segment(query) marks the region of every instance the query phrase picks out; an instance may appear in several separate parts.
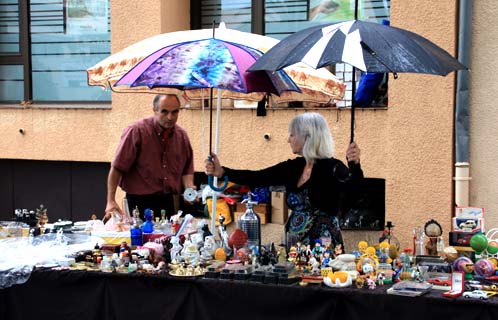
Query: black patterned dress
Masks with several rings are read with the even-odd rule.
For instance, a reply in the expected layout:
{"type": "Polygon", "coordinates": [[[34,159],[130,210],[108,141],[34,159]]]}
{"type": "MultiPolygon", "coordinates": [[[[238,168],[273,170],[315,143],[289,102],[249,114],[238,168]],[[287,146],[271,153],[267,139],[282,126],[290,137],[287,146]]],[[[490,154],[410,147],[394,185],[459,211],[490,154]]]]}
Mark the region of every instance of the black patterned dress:
{"type": "Polygon", "coordinates": [[[341,245],[344,251],[344,245],[342,235],[339,226],[339,221],[337,217],[317,209],[313,207],[309,199],[308,192],[308,181],[293,192],[289,192],[287,199],[288,206],[292,211],[291,215],[288,220],[286,225],[287,245],[289,247],[297,243],[298,241],[305,245],[310,244],[312,248],[316,241],[320,241],[322,246],[330,246],[333,250],[336,246],[341,245]]]}

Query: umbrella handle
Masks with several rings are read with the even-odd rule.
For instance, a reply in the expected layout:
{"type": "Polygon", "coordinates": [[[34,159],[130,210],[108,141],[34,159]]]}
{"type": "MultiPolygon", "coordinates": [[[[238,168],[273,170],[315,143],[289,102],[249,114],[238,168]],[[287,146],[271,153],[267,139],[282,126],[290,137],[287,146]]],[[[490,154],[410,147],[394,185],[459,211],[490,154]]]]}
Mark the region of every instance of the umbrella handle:
{"type": "MultiPolygon", "coordinates": [[[[220,192],[224,190],[227,186],[229,181],[228,180],[228,176],[224,176],[224,182],[223,186],[220,187],[214,186],[213,179],[213,175],[208,175],[208,184],[209,186],[212,190],[220,192]]],[[[212,157],[210,154],[208,157],[209,162],[210,161],[212,161],[212,157]]]]}
{"type": "Polygon", "coordinates": [[[228,176],[224,176],[224,182],[223,186],[219,187],[214,186],[213,183],[213,175],[208,175],[208,183],[209,187],[215,191],[220,191],[218,192],[225,190],[225,189],[227,186],[229,181],[228,180],[228,176]]]}

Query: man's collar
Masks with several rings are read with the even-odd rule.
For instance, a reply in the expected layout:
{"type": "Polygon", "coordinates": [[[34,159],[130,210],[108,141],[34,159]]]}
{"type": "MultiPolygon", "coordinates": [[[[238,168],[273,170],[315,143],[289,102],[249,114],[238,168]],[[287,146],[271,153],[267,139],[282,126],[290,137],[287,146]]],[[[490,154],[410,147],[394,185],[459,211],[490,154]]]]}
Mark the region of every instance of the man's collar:
{"type": "Polygon", "coordinates": [[[172,134],[174,133],[176,126],[176,124],[171,128],[168,129],[163,127],[160,125],[155,117],[153,117],[153,121],[154,129],[158,135],[163,135],[166,130],[169,130],[171,133],[172,134]]]}

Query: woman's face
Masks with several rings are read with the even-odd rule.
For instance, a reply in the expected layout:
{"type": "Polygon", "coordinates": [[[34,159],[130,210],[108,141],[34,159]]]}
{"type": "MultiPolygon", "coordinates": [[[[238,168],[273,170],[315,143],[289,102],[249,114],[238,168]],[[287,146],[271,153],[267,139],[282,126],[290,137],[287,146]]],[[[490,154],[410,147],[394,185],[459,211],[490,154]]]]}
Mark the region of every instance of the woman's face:
{"type": "Polygon", "coordinates": [[[302,155],[303,148],[304,144],[304,139],[293,133],[290,133],[288,138],[288,142],[290,145],[291,149],[293,153],[298,155],[302,155]]]}

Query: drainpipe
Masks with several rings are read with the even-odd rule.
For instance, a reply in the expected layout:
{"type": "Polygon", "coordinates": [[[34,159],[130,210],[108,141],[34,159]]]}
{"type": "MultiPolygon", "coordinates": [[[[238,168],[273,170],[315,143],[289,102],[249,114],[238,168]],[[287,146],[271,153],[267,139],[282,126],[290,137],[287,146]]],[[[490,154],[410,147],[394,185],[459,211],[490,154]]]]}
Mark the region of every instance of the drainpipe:
{"type": "MultiPolygon", "coordinates": [[[[461,70],[457,72],[456,96],[455,119],[455,195],[454,204],[458,206],[469,206],[469,184],[471,179],[470,175],[469,150],[469,136],[470,122],[469,118],[470,108],[470,77],[469,70],[461,70]]],[[[458,48],[458,57],[461,63],[470,68],[470,58],[472,19],[472,0],[459,0],[459,25],[458,48]]]]}

